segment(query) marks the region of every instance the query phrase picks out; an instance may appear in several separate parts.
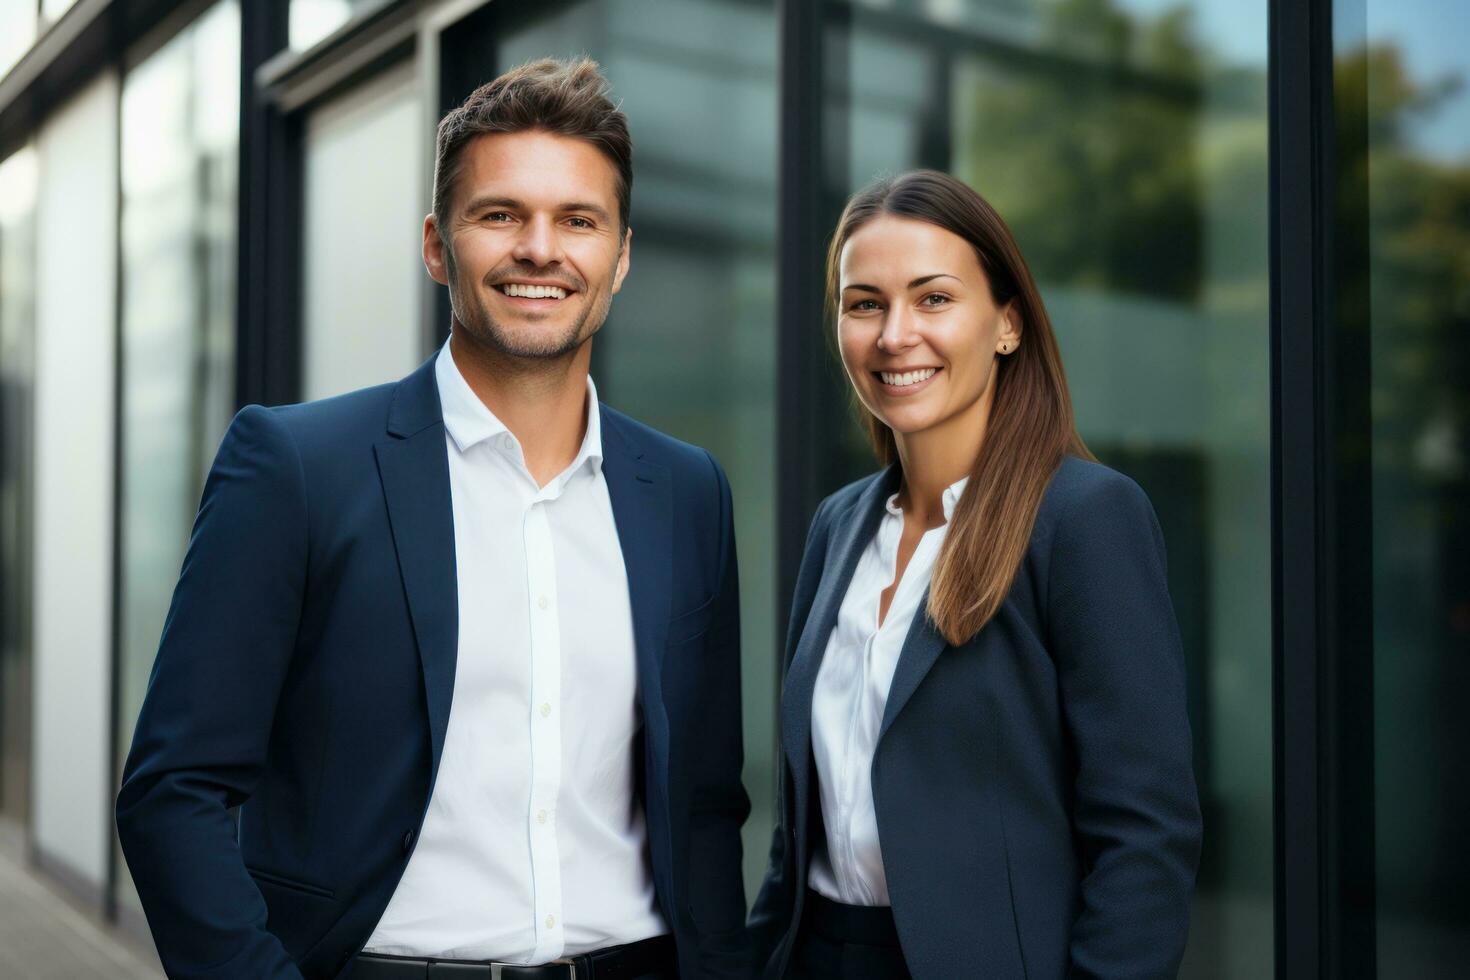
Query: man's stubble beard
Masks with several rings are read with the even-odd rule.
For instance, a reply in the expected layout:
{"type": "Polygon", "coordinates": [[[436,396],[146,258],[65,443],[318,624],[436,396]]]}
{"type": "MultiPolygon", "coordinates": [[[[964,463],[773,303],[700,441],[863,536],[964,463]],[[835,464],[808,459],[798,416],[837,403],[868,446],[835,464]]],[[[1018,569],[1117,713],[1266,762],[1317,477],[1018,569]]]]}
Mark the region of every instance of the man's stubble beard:
{"type": "Polygon", "coordinates": [[[451,250],[446,247],[446,266],[452,309],[455,320],[475,343],[496,353],[509,360],[545,362],[568,358],[601,328],[610,310],[611,292],[587,303],[579,317],[559,336],[545,337],[532,330],[529,336],[517,336],[497,321],[480,295],[475,291],[462,292],[458,269],[451,250]]]}

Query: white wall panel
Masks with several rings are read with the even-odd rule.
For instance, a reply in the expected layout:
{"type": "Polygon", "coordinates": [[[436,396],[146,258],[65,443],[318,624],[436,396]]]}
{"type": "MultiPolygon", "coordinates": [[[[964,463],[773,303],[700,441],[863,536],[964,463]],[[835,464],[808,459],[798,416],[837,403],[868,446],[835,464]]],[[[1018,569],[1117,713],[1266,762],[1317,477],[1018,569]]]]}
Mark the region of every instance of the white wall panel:
{"type": "Polygon", "coordinates": [[[110,813],[109,760],[113,509],[117,119],[118,91],[115,77],[106,74],[51,117],[37,140],[40,176],[37,216],[37,322],[35,412],[35,578],[34,601],[35,701],[34,836],[44,856],[98,888],[104,883],[110,813]]]}
{"type": "Polygon", "coordinates": [[[304,311],[303,393],[309,400],[400,378],[423,360],[420,297],[426,274],[420,257],[422,220],[428,209],[428,193],[420,162],[425,149],[417,84],[411,66],[404,66],[315,111],[308,121],[305,152],[304,311]]]}

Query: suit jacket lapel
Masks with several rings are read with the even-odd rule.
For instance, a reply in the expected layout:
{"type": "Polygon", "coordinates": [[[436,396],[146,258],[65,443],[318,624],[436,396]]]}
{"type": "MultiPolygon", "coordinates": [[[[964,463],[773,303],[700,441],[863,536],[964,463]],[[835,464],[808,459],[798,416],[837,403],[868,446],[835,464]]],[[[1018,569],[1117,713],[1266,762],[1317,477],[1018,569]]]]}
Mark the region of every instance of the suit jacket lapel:
{"type": "Polygon", "coordinates": [[[782,700],[782,741],[792,772],[795,791],[795,823],[799,844],[798,860],[804,859],[813,694],[817,674],[842,602],[862,552],[870,542],[882,518],[885,502],[898,482],[898,468],[894,466],[873,478],[848,511],[827,517],[835,529],[828,548],[823,573],[784,682],[782,700]]]}
{"type": "Polygon", "coordinates": [[[672,484],[668,469],[645,459],[633,436],[605,406],[600,406],[603,438],[603,470],[625,566],[635,637],[639,697],[653,770],[648,774],[649,806],[667,807],[666,783],[669,760],[669,728],[661,689],[663,656],[672,592],[673,522],[672,484]]]}
{"type": "Polygon", "coordinates": [[[422,666],[431,738],[431,788],[440,761],[452,697],[457,657],[458,625],[456,561],[446,439],[432,356],[429,361],[400,383],[389,410],[388,438],[374,446],[399,566],[422,666]]]}
{"type": "Polygon", "coordinates": [[[881,745],[883,739],[894,720],[932,667],[948,643],[927,614],[929,592],[927,588],[906,636],[891,683],[879,732],[877,745],[881,745]]]}

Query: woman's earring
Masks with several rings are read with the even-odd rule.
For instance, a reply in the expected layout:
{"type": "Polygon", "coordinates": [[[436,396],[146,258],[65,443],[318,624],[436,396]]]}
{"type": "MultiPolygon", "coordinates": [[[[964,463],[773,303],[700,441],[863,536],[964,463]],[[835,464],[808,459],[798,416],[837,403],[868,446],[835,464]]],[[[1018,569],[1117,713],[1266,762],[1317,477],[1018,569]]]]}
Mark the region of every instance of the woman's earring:
{"type": "Polygon", "coordinates": [[[1009,344],[1002,344],[1002,353],[1009,353],[1009,344]]]}

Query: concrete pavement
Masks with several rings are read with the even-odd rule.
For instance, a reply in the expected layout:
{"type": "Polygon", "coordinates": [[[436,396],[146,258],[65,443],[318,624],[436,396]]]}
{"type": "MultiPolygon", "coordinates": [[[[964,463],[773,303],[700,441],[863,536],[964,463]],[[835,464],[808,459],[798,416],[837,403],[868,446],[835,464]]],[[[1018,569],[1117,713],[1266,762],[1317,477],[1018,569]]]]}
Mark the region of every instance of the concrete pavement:
{"type": "Polygon", "coordinates": [[[90,980],[94,978],[114,980],[162,980],[164,975],[154,953],[101,920],[100,916],[78,907],[52,882],[27,867],[22,844],[13,834],[0,833],[0,978],[23,980],[90,980]]]}

